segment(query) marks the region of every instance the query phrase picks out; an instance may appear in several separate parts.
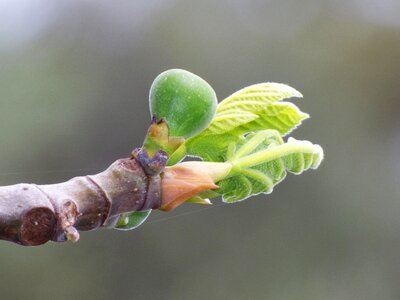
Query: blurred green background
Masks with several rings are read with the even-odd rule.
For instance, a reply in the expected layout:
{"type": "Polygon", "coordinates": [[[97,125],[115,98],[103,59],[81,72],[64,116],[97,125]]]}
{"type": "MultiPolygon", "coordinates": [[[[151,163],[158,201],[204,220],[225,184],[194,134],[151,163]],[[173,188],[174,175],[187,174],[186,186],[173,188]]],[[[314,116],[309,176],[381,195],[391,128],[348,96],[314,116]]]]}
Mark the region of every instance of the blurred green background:
{"type": "Polygon", "coordinates": [[[291,135],[297,138],[310,140],[324,147],[326,158],[318,171],[310,171],[301,176],[291,175],[268,196],[262,195],[236,205],[220,205],[218,200],[212,209],[194,205],[186,205],[169,214],[156,212],[149,221],[137,230],[126,233],[107,230],[83,233],[78,244],[48,244],[34,249],[0,241],[0,299],[350,299],[400,299],[400,117],[400,2],[395,0],[303,1],[185,1],[181,0],[99,1],[0,1],[0,185],[22,182],[55,183],[75,176],[99,172],[118,158],[128,156],[132,148],[141,144],[150,120],[148,109],[148,91],[153,79],[164,70],[171,68],[185,68],[203,77],[214,87],[220,100],[246,85],[265,81],[286,82],[304,93],[304,99],[294,102],[313,117],[291,135]]]}

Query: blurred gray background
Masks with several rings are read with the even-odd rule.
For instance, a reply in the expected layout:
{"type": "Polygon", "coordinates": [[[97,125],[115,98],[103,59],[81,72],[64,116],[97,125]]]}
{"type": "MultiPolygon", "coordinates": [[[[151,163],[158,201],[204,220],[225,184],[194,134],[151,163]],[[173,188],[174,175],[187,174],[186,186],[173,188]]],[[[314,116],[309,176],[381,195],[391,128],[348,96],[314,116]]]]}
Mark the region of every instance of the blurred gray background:
{"type": "Polygon", "coordinates": [[[132,148],[140,145],[150,120],[148,109],[148,91],[153,79],[164,70],[171,68],[185,68],[203,77],[214,87],[220,100],[246,85],[265,81],[286,82],[304,93],[304,99],[294,102],[313,116],[292,134],[295,138],[311,140],[324,146],[326,158],[318,171],[310,171],[301,176],[290,175],[268,196],[259,196],[236,205],[221,205],[218,200],[212,209],[189,204],[171,213],[155,213],[145,225],[128,233],[105,230],[83,233],[78,244],[48,244],[35,248],[27,248],[0,241],[0,299],[354,299],[400,299],[400,104],[400,2],[396,0],[301,1],[291,0],[269,1],[185,1],[181,0],[101,1],[66,1],[0,0],[0,185],[22,182],[55,183],[75,176],[99,172],[118,158],[128,156],[132,148]]]}

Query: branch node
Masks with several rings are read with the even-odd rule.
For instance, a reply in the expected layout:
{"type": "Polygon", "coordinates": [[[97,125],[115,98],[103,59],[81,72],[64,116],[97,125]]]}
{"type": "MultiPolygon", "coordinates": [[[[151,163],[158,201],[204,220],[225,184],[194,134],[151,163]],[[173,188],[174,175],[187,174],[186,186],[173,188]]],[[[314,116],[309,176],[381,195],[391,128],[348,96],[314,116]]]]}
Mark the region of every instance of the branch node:
{"type": "Polygon", "coordinates": [[[168,161],[169,157],[167,153],[162,150],[157,151],[153,157],[150,157],[147,150],[144,148],[139,149],[135,149],[132,154],[134,159],[136,159],[142,167],[147,177],[148,181],[148,185],[147,189],[146,198],[142,206],[139,210],[156,209],[160,207],[162,203],[161,182],[161,178],[160,173],[163,172],[168,161]]]}

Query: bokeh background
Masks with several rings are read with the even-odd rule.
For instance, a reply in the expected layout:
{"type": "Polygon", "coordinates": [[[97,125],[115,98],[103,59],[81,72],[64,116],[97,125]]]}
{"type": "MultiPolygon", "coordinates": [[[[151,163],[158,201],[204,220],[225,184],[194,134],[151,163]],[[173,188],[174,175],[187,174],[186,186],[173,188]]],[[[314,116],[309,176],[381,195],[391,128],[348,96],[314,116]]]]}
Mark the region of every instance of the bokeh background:
{"type": "Polygon", "coordinates": [[[311,171],[299,176],[289,176],[268,196],[262,195],[236,205],[221,205],[219,200],[211,209],[193,205],[181,207],[172,213],[154,213],[149,221],[138,229],[127,233],[105,230],[83,233],[78,244],[48,244],[35,248],[27,248],[0,241],[0,299],[363,299],[400,299],[400,104],[400,2],[396,0],[365,0],[195,1],[173,0],[103,1],[0,0],[0,185],[22,182],[53,183],[102,170],[117,158],[126,157],[133,147],[140,145],[150,120],[148,109],[148,91],[153,79],[165,69],[184,68],[204,77],[215,89],[220,99],[247,85],[264,81],[286,82],[302,92],[305,98],[294,102],[313,117],[292,134],[295,138],[311,140],[324,146],[326,158],[318,171],[311,171]]]}

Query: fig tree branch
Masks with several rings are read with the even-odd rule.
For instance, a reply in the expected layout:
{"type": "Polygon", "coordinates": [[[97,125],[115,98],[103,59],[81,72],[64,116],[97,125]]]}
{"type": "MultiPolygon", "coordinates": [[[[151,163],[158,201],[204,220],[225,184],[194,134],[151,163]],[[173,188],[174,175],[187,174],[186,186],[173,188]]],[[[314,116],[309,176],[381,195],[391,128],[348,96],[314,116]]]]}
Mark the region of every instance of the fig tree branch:
{"type": "Polygon", "coordinates": [[[117,220],[120,214],[133,211],[137,211],[161,207],[162,198],[160,174],[163,170],[168,157],[162,152],[158,152],[156,156],[151,160],[144,159],[142,154],[135,157],[117,160],[106,170],[96,175],[77,177],[63,183],[48,185],[22,184],[0,187],[0,239],[11,241],[23,245],[40,245],[50,240],[60,242],[67,240],[75,241],[79,239],[78,230],[92,230],[104,226],[113,226],[117,220]]]}

